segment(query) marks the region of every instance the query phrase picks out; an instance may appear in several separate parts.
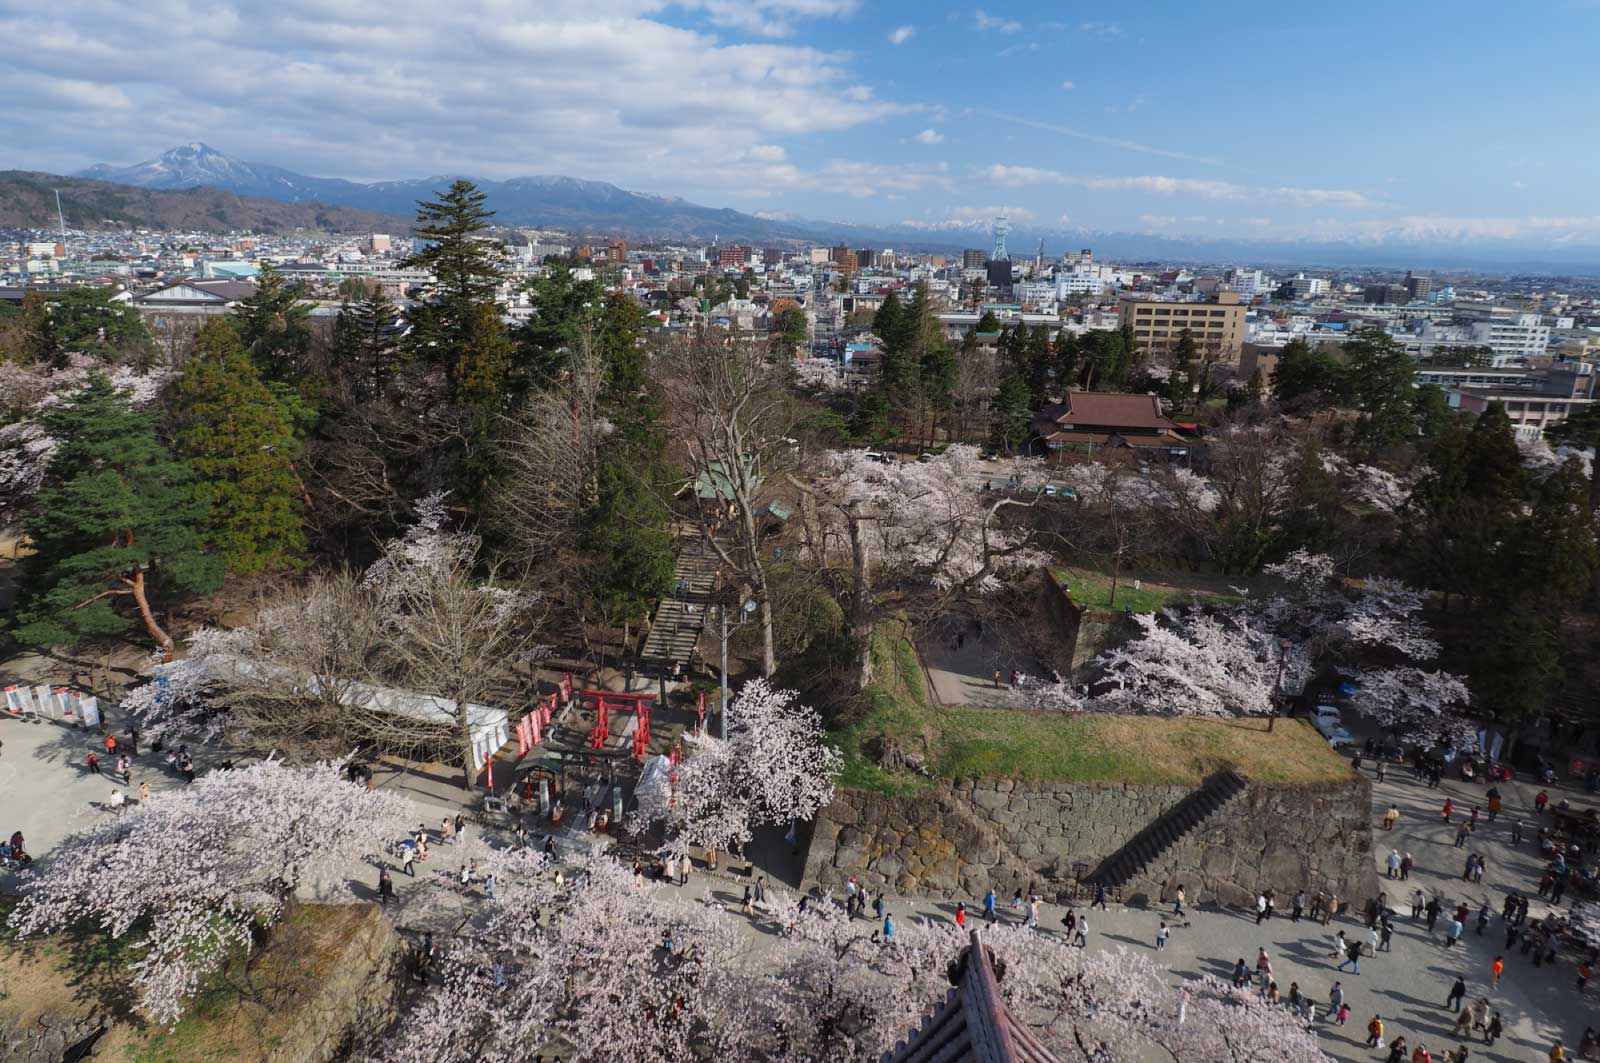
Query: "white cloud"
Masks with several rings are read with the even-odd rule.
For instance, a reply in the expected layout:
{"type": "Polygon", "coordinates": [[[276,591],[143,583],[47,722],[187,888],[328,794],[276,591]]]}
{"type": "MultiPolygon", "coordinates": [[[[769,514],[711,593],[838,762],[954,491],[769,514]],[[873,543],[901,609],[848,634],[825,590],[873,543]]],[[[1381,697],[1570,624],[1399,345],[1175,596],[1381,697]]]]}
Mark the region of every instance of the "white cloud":
{"type": "Polygon", "coordinates": [[[915,27],[910,25],[904,25],[897,28],[890,32],[887,39],[893,45],[897,46],[901,45],[911,38],[916,32],[915,27]]]}
{"type": "Polygon", "coordinates": [[[1122,35],[1123,31],[1119,24],[1112,22],[1091,21],[1083,23],[1079,27],[1080,32],[1097,36],[1110,37],[1122,35]]]}
{"type": "Polygon", "coordinates": [[[1171,196],[1185,196],[1218,201],[1273,201],[1295,206],[1320,206],[1357,207],[1370,205],[1370,200],[1358,191],[1291,187],[1257,187],[1219,180],[1151,175],[1123,176],[1086,176],[1032,167],[994,164],[978,172],[981,177],[998,184],[1014,187],[1053,183],[1101,191],[1132,191],[1171,196]]]}
{"type": "Polygon", "coordinates": [[[1024,26],[1018,21],[1001,17],[991,16],[981,9],[976,9],[975,14],[975,24],[980,31],[994,30],[1003,33],[1010,34],[1020,32],[1024,26]]]}
{"type": "MultiPolygon", "coordinates": [[[[785,43],[745,43],[658,20],[667,0],[547,0],[510,7],[501,0],[463,0],[442,6],[423,0],[393,0],[380,22],[353,0],[219,0],[199,15],[190,0],[98,5],[91,19],[80,5],[0,6],[0,39],[30,42],[0,65],[0,92],[11,104],[0,117],[0,140],[62,166],[139,161],[182,141],[204,140],[231,154],[320,175],[416,176],[465,172],[493,178],[541,172],[600,178],[654,190],[732,190],[766,178],[765,168],[787,165],[776,149],[787,138],[848,130],[914,109],[876,96],[853,77],[851,55],[785,43]],[[705,158],[743,154],[737,165],[706,167],[705,158]],[[627,77],[595,77],[595,70],[627,71],[627,77]],[[182,56],[182,62],[151,62],[152,55],[182,56]]],[[[764,34],[778,33],[784,20],[835,16],[855,10],[858,0],[690,0],[691,8],[723,24],[755,11],[764,34]]]]}
{"type": "Polygon", "coordinates": [[[1075,82],[1068,80],[1061,83],[1061,88],[1064,90],[1073,90],[1075,87],[1075,82]]]}
{"type": "Polygon", "coordinates": [[[1014,223],[1033,224],[1037,218],[1034,212],[1022,206],[990,206],[984,207],[958,206],[948,208],[942,219],[907,219],[901,222],[903,226],[928,232],[965,231],[989,231],[998,215],[1006,215],[1014,223]]]}
{"type": "Polygon", "coordinates": [[[1152,227],[1161,228],[1167,227],[1176,223],[1178,219],[1174,216],[1164,215],[1143,214],[1139,216],[1139,220],[1145,224],[1152,227]]]}
{"type": "Polygon", "coordinates": [[[945,138],[942,134],[931,128],[927,128],[918,133],[913,139],[922,144],[933,145],[941,143],[945,138]]]}
{"type": "MultiPolygon", "coordinates": [[[[852,14],[859,7],[859,0],[677,0],[677,6],[704,12],[709,20],[717,25],[764,36],[783,37],[793,33],[795,20],[842,16],[852,14]]],[[[658,4],[649,3],[637,6],[637,10],[653,10],[658,4]]]]}

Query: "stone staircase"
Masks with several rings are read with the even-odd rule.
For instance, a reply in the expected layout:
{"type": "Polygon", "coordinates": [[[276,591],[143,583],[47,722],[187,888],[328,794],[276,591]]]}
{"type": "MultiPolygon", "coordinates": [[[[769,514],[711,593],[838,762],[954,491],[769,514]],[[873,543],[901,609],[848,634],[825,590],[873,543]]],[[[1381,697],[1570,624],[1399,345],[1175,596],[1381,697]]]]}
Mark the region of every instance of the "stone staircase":
{"type": "Polygon", "coordinates": [[[1248,789],[1248,783],[1230,769],[1215,774],[1203,785],[1109,856],[1085,879],[1087,883],[1114,891],[1136,878],[1163,854],[1248,789]]]}
{"type": "Polygon", "coordinates": [[[709,607],[716,589],[720,560],[710,546],[699,538],[686,543],[676,560],[673,583],[675,591],[659,602],[641,654],[641,663],[646,670],[668,672],[675,663],[688,668],[702,632],[712,613],[709,607]],[[685,589],[680,595],[675,588],[680,586],[685,589]]]}

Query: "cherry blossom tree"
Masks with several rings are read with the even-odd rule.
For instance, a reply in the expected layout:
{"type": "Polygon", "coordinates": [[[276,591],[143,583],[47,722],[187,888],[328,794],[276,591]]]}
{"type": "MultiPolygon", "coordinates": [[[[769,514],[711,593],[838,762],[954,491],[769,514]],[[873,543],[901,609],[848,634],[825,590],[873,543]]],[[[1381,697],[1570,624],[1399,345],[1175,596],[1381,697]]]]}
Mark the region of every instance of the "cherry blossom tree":
{"type": "Polygon", "coordinates": [[[237,951],[251,948],[254,931],[283,919],[299,887],[339,882],[352,864],[379,850],[412,819],[408,800],[345,781],[344,762],[329,760],[301,770],[271,761],[205,774],[190,786],[133,808],[63,841],[36,869],[21,873],[21,901],[8,920],[21,937],[50,933],[88,919],[114,938],[135,935],[141,958],[133,964],[144,1010],[161,1023],[175,1023],[192,994],[237,951]]]}
{"type": "MultiPolygon", "coordinates": [[[[767,913],[779,932],[742,943],[714,895],[696,903],[667,888],[640,882],[598,854],[581,858],[570,888],[559,888],[533,857],[501,879],[483,933],[446,954],[441,977],[379,1057],[380,1063],[508,1063],[540,1050],[582,1063],[634,1063],[724,1058],[763,1063],[872,1063],[916,1030],[923,1015],[943,1000],[969,935],[949,923],[903,919],[887,945],[828,898],[812,899],[803,910],[791,894],[774,894],[767,913]]],[[[1263,1059],[1327,1063],[1314,1038],[1290,1012],[1208,977],[1178,982],[1170,971],[1124,949],[1108,952],[1080,950],[1026,927],[986,930],[1006,1004],[1063,1062],[1136,1063],[1159,1056],[1183,1063],[1251,1063],[1263,1059]]]]}
{"type": "Polygon", "coordinates": [[[1048,559],[1034,544],[1028,527],[1000,519],[1003,510],[1035,504],[1047,481],[1039,462],[1015,462],[1009,469],[1018,486],[1010,492],[986,489],[997,477],[994,467],[981,462],[976,447],[955,445],[928,461],[888,464],[869,458],[863,450],[830,453],[816,477],[789,479],[802,493],[802,524],[807,555],[826,569],[838,573],[851,632],[857,651],[854,685],[863,687],[872,677],[871,643],[875,590],[887,579],[910,578],[925,580],[943,599],[967,593],[990,594],[1006,585],[1008,577],[1048,559]]]}
{"type": "Polygon", "coordinates": [[[688,737],[688,751],[673,777],[659,776],[639,790],[635,827],[666,821],[670,845],[681,852],[695,846],[710,851],[736,850],[751,839],[755,827],[810,819],[833,799],[833,780],[842,766],[842,754],[826,742],[820,716],[810,707],[796,703],[797,692],[775,689],[763,678],[747,681],[729,707],[729,736],[726,740],[706,735],[688,737]]]}

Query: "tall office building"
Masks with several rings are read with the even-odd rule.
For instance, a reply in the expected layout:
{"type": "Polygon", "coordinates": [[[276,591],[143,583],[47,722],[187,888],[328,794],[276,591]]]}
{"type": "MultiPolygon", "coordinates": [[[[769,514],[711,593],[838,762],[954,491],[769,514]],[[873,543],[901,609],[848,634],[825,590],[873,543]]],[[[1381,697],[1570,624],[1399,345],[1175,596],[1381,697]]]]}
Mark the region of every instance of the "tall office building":
{"type": "Polygon", "coordinates": [[[1132,296],[1124,296],[1120,303],[1121,323],[1132,326],[1135,342],[1142,353],[1158,362],[1165,362],[1183,332],[1188,331],[1202,355],[1221,361],[1237,363],[1241,355],[1247,307],[1241,303],[1237,292],[1221,289],[1210,301],[1202,303],[1184,303],[1164,302],[1132,296]]]}
{"type": "Polygon", "coordinates": [[[1432,280],[1428,277],[1417,276],[1413,272],[1408,271],[1403,283],[1408,293],[1410,302],[1426,301],[1432,290],[1432,280]]]}
{"type": "Polygon", "coordinates": [[[962,268],[982,268],[986,260],[985,252],[980,249],[965,249],[962,254],[962,268]]]}

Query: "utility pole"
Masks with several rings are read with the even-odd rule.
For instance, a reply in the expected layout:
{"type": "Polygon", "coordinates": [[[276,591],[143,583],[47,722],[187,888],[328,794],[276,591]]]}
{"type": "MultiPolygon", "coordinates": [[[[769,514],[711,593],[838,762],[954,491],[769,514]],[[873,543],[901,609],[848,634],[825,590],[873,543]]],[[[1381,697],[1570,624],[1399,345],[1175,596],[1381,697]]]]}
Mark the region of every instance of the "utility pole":
{"type": "Polygon", "coordinates": [[[728,689],[727,680],[728,660],[727,653],[729,629],[725,602],[720,602],[718,606],[721,627],[720,666],[719,675],[720,689],[719,708],[721,736],[725,741],[728,737],[728,689]]]}

